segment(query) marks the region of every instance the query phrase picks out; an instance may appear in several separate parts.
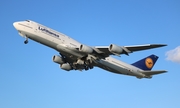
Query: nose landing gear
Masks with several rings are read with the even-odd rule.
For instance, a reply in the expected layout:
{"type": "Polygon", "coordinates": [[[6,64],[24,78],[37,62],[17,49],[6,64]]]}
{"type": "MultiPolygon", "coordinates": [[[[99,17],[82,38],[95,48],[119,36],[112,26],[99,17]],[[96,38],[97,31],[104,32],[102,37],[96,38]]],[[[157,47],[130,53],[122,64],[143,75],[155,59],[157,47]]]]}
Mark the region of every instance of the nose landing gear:
{"type": "Polygon", "coordinates": [[[24,44],[27,44],[28,42],[28,40],[26,40],[25,39],[24,44]]]}
{"type": "Polygon", "coordinates": [[[24,44],[27,44],[28,42],[28,37],[26,35],[25,38],[24,44]]]}

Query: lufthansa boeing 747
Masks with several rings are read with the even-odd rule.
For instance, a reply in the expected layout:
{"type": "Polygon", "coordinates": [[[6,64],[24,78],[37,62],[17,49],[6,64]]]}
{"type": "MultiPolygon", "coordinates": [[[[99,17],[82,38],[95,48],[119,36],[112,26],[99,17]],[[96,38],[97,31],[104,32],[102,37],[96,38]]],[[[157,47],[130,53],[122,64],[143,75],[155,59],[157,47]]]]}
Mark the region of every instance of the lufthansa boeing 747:
{"type": "Polygon", "coordinates": [[[59,52],[59,55],[54,55],[52,58],[53,62],[59,64],[61,69],[68,71],[73,70],[87,70],[91,69],[96,66],[108,71],[119,74],[134,76],[138,78],[152,78],[153,75],[160,74],[166,72],[166,70],[151,70],[156,62],[158,58],[159,57],[155,55],[151,55],[147,57],[132,64],[128,64],[112,57],[110,56],[113,55],[118,55],[118,56],[122,54],[128,55],[133,52],[155,48],[166,46],[166,44],[148,44],[142,45],[124,46],[120,46],[113,44],[108,45],[110,46],[94,46],[94,47],[83,44],[63,34],[45,26],[36,22],[29,20],[24,20],[26,21],[22,21],[14,22],[13,25],[17,30],[20,36],[24,37],[25,39],[24,43],[27,44],[29,39],[33,40],[49,47],[59,52]]]}

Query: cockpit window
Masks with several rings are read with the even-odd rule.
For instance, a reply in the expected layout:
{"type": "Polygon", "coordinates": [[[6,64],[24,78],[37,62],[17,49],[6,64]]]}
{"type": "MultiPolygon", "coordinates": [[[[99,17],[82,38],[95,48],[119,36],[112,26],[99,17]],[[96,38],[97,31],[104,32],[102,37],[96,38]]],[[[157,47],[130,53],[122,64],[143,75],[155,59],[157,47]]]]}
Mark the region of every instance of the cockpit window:
{"type": "Polygon", "coordinates": [[[31,21],[27,20],[25,21],[29,22],[31,21]]]}

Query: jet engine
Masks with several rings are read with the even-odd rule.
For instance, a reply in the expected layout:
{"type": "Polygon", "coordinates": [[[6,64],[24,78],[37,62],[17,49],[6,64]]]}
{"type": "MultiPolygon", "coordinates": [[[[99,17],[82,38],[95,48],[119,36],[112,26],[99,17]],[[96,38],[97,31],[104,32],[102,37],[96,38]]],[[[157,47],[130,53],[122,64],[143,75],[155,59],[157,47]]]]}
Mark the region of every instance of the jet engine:
{"type": "Polygon", "coordinates": [[[112,44],[109,46],[109,50],[111,53],[121,55],[119,54],[123,53],[123,48],[119,46],[112,44]]]}
{"type": "Polygon", "coordinates": [[[64,59],[61,57],[57,55],[54,55],[52,58],[53,62],[60,64],[61,64],[65,63],[64,59]]]}
{"type": "Polygon", "coordinates": [[[76,63],[80,65],[84,65],[85,64],[84,60],[78,59],[76,63]]]}
{"type": "Polygon", "coordinates": [[[79,51],[89,54],[93,52],[93,49],[91,47],[84,45],[80,45],[79,51]]]}
{"type": "Polygon", "coordinates": [[[60,65],[60,68],[64,70],[68,71],[72,70],[72,68],[69,63],[65,64],[60,65]]]}

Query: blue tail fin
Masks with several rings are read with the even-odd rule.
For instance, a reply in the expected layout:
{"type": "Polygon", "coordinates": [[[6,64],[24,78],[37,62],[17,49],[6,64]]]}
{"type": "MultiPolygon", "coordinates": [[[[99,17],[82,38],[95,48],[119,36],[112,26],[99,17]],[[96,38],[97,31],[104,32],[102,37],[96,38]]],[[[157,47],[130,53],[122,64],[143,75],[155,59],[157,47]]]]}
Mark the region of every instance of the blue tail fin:
{"type": "Polygon", "coordinates": [[[155,64],[158,58],[158,56],[152,54],[152,55],[149,56],[134,63],[132,65],[139,68],[143,70],[151,70],[155,64]]]}

